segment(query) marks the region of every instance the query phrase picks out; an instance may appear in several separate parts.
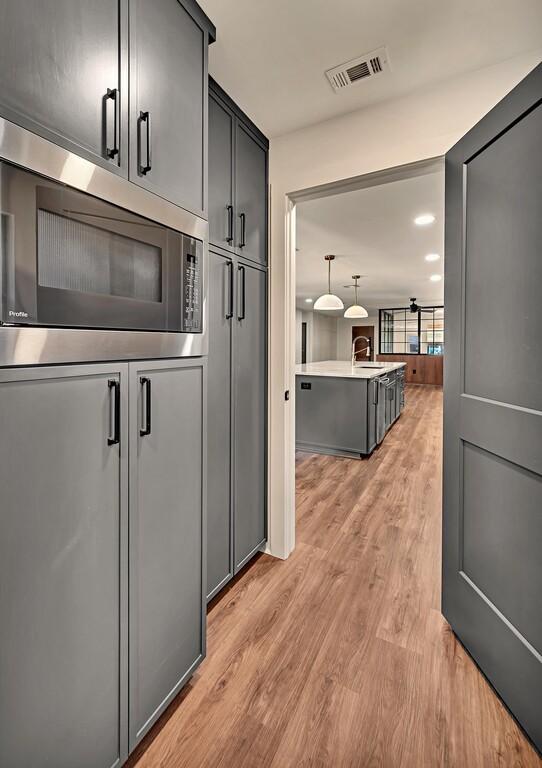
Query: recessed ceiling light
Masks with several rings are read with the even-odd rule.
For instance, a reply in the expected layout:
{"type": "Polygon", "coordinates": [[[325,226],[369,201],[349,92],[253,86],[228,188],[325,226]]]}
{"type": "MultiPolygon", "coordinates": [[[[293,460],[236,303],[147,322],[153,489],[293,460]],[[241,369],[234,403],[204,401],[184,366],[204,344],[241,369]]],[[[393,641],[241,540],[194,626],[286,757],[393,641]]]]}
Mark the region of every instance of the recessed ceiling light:
{"type": "Polygon", "coordinates": [[[311,302],[312,304],[313,300],[312,298],[307,298],[306,297],[305,302],[310,304],[311,302]]]}
{"type": "Polygon", "coordinates": [[[432,224],[435,220],[435,216],[430,213],[426,213],[417,216],[414,220],[414,223],[418,226],[426,226],[432,224]]]}
{"type": "Polygon", "coordinates": [[[428,262],[432,262],[437,261],[440,257],[441,256],[437,253],[430,253],[425,256],[425,260],[428,262]]]}
{"type": "Polygon", "coordinates": [[[437,282],[441,281],[442,277],[441,275],[437,274],[432,274],[429,279],[433,282],[437,282]]]}

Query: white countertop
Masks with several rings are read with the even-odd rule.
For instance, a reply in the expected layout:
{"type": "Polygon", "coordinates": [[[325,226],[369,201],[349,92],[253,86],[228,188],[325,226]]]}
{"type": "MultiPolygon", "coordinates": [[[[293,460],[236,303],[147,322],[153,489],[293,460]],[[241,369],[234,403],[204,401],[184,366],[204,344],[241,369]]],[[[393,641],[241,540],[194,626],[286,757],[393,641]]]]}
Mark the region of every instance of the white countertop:
{"type": "Polygon", "coordinates": [[[377,366],[373,363],[357,363],[353,368],[350,362],[346,361],[331,361],[325,361],[296,365],[296,375],[337,377],[342,378],[349,378],[370,379],[405,367],[406,363],[402,362],[394,363],[382,363],[377,366]]]}

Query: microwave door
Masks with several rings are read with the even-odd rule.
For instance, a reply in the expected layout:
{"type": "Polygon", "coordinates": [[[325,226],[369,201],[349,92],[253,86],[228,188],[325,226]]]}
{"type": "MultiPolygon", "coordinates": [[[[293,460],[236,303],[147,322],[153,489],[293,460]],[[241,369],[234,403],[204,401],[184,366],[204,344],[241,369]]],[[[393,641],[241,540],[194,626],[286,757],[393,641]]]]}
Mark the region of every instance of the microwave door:
{"type": "Polygon", "coordinates": [[[167,326],[168,240],[167,229],[94,199],[69,190],[57,190],[46,187],[39,189],[37,215],[37,304],[40,324],[53,326],[144,330],[164,330],[167,326]]]}

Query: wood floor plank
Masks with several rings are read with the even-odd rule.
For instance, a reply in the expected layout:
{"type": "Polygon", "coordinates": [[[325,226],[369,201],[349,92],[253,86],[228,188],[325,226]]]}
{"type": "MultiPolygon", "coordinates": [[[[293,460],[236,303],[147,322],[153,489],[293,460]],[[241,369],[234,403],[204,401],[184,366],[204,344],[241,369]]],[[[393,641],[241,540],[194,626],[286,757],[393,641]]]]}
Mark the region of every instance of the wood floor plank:
{"type": "Polygon", "coordinates": [[[542,768],[542,761],[451,631],[440,612],[442,389],[412,385],[406,387],[407,407],[381,446],[366,460],[297,453],[296,460],[297,509],[296,550],[286,562],[262,554],[211,604],[208,619],[208,658],[130,760],[128,768],[438,768],[542,768]]]}

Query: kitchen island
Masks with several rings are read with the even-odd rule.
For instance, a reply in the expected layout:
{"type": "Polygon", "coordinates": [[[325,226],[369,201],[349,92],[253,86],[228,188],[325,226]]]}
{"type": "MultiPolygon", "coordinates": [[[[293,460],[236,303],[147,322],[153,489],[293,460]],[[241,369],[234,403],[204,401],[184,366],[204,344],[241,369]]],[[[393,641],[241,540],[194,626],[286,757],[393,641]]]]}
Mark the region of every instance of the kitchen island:
{"type": "Polygon", "coordinates": [[[357,362],[353,365],[346,361],[324,361],[313,363],[296,365],[296,446],[297,450],[343,456],[359,459],[370,454],[383,440],[388,431],[400,415],[404,405],[404,375],[405,363],[385,363],[357,362]]]}

